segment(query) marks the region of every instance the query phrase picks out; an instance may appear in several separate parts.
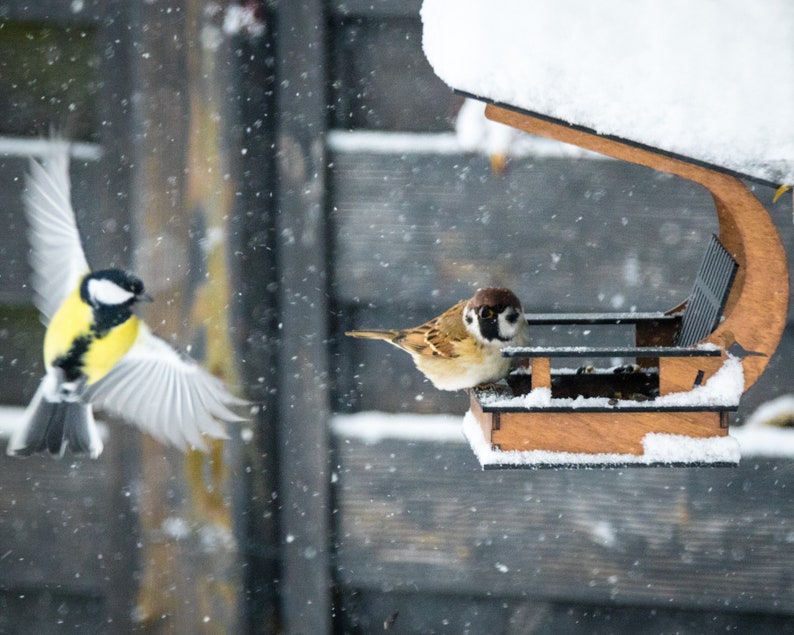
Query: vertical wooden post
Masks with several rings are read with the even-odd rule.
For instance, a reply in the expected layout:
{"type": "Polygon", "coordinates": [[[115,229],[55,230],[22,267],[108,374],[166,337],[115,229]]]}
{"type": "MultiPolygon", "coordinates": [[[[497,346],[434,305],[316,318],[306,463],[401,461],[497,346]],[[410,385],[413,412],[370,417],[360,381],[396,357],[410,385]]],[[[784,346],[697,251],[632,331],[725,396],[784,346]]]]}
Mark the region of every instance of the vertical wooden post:
{"type": "Polygon", "coordinates": [[[236,193],[229,248],[236,256],[232,261],[233,288],[240,295],[236,325],[238,356],[247,398],[259,406],[253,417],[253,436],[243,448],[246,469],[236,476],[246,485],[239,492],[239,533],[244,536],[242,544],[249,633],[279,633],[280,533],[278,507],[278,399],[279,287],[281,279],[278,269],[275,188],[276,178],[275,71],[271,63],[275,39],[273,14],[266,12],[262,2],[259,18],[265,27],[261,33],[253,34],[242,31],[233,37],[231,46],[234,53],[230,64],[233,87],[229,94],[230,118],[229,143],[236,151],[231,155],[235,166],[232,171],[236,193]]]}
{"type": "Polygon", "coordinates": [[[279,408],[280,513],[282,529],[282,612],[284,632],[322,634],[331,631],[330,565],[329,454],[328,426],[329,400],[327,345],[328,302],[327,297],[327,234],[325,202],[326,59],[325,23],[322,0],[308,0],[300,2],[279,2],[277,9],[277,106],[279,118],[277,148],[278,191],[277,195],[279,254],[282,279],[280,291],[281,325],[279,408]]]}
{"type": "MultiPolygon", "coordinates": [[[[213,372],[234,383],[233,356],[227,341],[227,313],[231,299],[226,283],[225,220],[231,215],[232,191],[223,176],[229,172],[221,131],[224,73],[220,60],[226,51],[219,23],[214,22],[206,0],[182,0],[170,4],[167,12],[158,4],[139,3],[134,13],[133,37],[137,98],[135,106],[134,136],[136,173],[133,204],[136,235],[136,268],[156,301],[145,317],[156,333],[182,348],[190,346],[192,354],[213,372]]],[[[230,454],[235,444],[213,443],[210,455],[178,452],[143,436],[138,493],[141,533],[141,571],[135,618],[144,632],[239,632],[240,569],[232,523],[231,503],[236,467],[230,454]]]]}

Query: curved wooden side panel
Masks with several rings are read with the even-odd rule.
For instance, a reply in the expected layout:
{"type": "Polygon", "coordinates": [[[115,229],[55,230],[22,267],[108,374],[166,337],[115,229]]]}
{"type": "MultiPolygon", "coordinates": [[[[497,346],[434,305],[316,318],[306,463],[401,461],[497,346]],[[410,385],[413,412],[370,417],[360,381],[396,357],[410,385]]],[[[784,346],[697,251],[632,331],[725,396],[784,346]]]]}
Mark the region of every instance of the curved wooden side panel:
{"type": "Polygon", "coordinates": [[[485,110],[488,118],[524,131],[575,145],[589,150],[679,176],[699,184],[708,189],[714,198],[720,230],[720,240],[737,261],[740,267],[725,309],[723,322],[707,340],[741,357],[745,376],[745,390],[751,386],[762,373],[780,341],[786,322],[789,297],[789,280],[785,251],[777,231],[765,208],[739,179],[726,173],[643,147],[539,118],[523,112],[489,104],[485,110]]]}

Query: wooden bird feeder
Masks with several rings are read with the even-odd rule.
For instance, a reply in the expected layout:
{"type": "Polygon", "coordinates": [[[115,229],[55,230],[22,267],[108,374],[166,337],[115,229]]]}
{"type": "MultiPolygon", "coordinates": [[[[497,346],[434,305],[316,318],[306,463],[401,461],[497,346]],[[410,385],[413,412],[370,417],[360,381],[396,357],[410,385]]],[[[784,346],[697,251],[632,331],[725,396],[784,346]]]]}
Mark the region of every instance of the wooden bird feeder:
{"type": "Polygon", "coordinates": [[[506,105],[488,103],[486,117],[526,132],[547,137],[687,179],[706,188],[714,198],[720,231],[710,243],[689,298],[680,305],[664,313],[527,314],[528,324],[624,324],[635,329],[635,346],[611,348],[573,347],[533,347],[506,349],[502,354],[528,361],[529,372],[512,375],[504,394],[481,390],[473,391],[465,430],[484,468],[615,465],[736,465],[739,452],[712,455],[698,451],[698,440],[728,440],[728,413],[737,409],[739,396],[758,379],[778,345],[786,322],[789,291],[788,271],[783,244],[765,208],[737,176],[713,166],[573,126],[506,105]],[[593,377],[554,369],[559,359],[634,358],[633,372],[609,372],[593,377]],[[709,381],[718,373],[738,375],[739,389],[735,399],[708,396],[709,381]],[[674,450],[671,454],[649,450],[654,439],[674,450]]]}

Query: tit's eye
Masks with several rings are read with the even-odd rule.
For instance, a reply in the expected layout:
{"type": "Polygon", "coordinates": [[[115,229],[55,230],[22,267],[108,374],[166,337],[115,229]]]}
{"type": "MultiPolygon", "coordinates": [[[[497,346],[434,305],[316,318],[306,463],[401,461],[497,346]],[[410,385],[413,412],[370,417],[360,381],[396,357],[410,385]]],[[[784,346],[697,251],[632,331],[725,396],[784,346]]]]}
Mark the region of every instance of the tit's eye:
{"type": "Polygon", "coordinates": [[[506,316],[506,320],[511,324],[515,324],[517,322],[519,315],[517,312],[511,312],[506,316]]]}
{"type": "Polygon", "coordinates": [[[494,317],[494,311],[489,307],[483,307],[480,312],[480,314],[481,318],[486,319],[490,319],[494,317]]]}
{"type": "Polygon", "coordinates": [[[471,314],[466,314],[464,318],[464,319],[467,324],[471,324],[473,322],[473,318],[471,314]]]}

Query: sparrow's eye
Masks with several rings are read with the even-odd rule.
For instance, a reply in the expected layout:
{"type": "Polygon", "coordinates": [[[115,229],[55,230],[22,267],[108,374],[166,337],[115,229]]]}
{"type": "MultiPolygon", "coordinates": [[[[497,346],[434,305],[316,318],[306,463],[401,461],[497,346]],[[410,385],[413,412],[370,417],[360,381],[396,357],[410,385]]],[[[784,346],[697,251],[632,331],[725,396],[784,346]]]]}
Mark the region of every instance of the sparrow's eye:
{"type": "Polygon", "coordinates": [[[514,324],[517,322],[519,315],[517,312],[511,312],[507,314],[506,319],[510,324],[514,324]]]}
{"type": "Polygon", "coordinates": [[[481,318],[486,319],[490,319],[494,317],[494,311],[489,307],[483,307],[480,312],[480,314],[481,318]]]}

